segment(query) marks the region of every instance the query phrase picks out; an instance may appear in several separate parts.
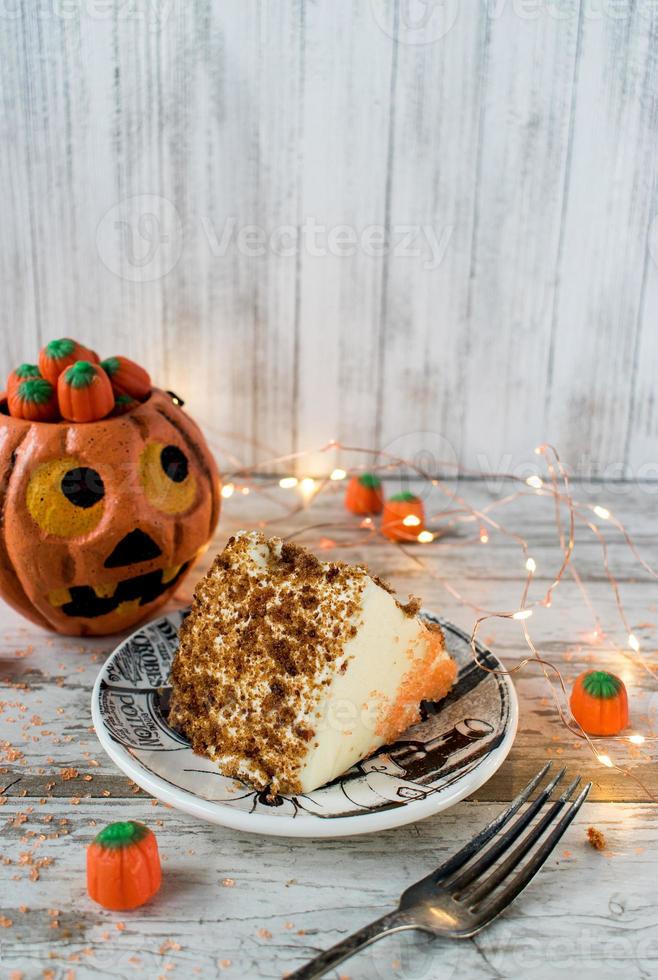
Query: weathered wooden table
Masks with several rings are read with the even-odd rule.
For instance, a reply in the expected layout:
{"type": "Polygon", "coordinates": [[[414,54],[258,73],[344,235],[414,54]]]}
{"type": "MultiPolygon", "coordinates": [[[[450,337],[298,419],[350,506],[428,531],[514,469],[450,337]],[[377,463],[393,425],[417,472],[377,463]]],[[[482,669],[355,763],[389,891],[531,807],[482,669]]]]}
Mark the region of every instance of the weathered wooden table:
{"type": "MultiPolygon", "coordinates": [[[[544,675],[533,665],[515,675],[522,710],[517,741],[505,766],[473,798],[430,820],[378,835],[332,841],[261,838],[200,823],[146,797],[104,755],[91,728],[90,693],[95,676],[114,639],[84,640],[48,635],[2,607],[1,662],[2,831],[0,965],[3,977],[201,976],[279,977],[391,906],[400,889],[435,866],[485,823],[546,759],[553,758],[595,781],[590,800],[537,880],[500,921],[472,941],[450,944],[409,933],[387,939],[345,964],[340,975],[356,978],[553,977],[575,972],[583,977],[656,975],[658,971],[658,911],[655,900],[658,780],[649,742],[639,748],[628,743],[605,743],[605,751],[640,775],[644,786],[599,764],[584,745],[560,725],[544,675]],[[165,878],[158,898],[136,913],[112,914],[91,903],[85,889],[85,846],[106,822],[132,817],[147,822],[158,834],[165,878]],[[596,852],[585,840],[589,824],[605,833],[607,849],[596,852]]],[[[597,540],[579,526],[575,562],[609,637],[592,644],[593,618],[573,580],[566,579],[555,594],[552,609],[536,612],[532,634],[544,655],[560,664],[568,681],[592,662],[620,672],[629,686],[633,731],[652,732],[658,703],[656,682],[621,649],[626,639],[602,565],[597,540]]],[[[493,609],[516,609],[524,574],[519,547],[493,532],[484,546],[471,523],[423,549],[421,557],[472,601],[493,609]]],[[[395,546],[381,539],[326,550],[325,556],[365,561],[406,595],[411,592],[467,630],[476,616],[395,546]]],[[[577,487],[579,497],[590,504],[603,503],[625,520],[644,557],[657,566],[656,487],[577,487]]],[[[618,534],[610,530],[610,555],[632,626],[650,660],[658,590],[655,581],[640,569],[618,534]]],[[[551,509],[528,496],[505,515],[505,521],[528,538],[537,566],[537,584],[546,587],[560,562],[551,509]]],[[[255,493],[226,500],[217,538],[197,576],[232,530],[282,513],[275,498],[255,493]]],[[[519,625],[498,620],[486,625],[483,634],[510,667],[527,653],[519,625]]],[[[312,512],[279,520],[271,529],[281,534],[313,521],[344,521],[338,486],[312,512]]],[[[355,541],[353,529],[326,527],[299,540],[355,541]]],[[[460,488],[472,503],[484,506],[491,498],[485,485],[472,483],[460,488]]],[[[194,586],[190,580],[176,601],[184,605],[194,586]]]]}

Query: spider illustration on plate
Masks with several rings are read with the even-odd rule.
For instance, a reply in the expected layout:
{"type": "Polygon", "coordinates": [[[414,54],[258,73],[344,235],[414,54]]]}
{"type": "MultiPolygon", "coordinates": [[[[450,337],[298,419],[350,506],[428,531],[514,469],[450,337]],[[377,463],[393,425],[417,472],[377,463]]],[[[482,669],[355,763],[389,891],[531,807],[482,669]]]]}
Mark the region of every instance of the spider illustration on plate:
{"type": "MultiPolygon", "coordinates": [[[[303,799],[312,802],[310,797],[303,794],[292,796],[286,796],[270,793],[267,789],[259,791],[250,786],[244,781],[235,777],[230,777],[235,788],[235,792],[228,791],[226,797],[216,801],[231,804],[239,801],[251,799],[251,805],[248,812],[252,813],[260,806],[277,810],[280,815],[296,817],[300,810],[309,810],[299,801],[303,799]],[[245,792],[240,792],[238,788],[244,787],[245,792]]],[[[183,772],[198,773],[220,777],[226,779],[220,772],[194,768],[183,768],[183,772]]]]}

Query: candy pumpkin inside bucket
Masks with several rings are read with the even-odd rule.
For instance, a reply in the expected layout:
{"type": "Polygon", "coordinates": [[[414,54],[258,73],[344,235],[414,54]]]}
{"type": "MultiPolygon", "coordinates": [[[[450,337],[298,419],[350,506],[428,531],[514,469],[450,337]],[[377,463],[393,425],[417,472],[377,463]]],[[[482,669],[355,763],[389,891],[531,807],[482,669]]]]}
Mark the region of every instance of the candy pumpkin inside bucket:
{"type": "Polygon", "coordinates": [[[154,388],[148,399],[123,415],[80,424],[74,422],[44,423],[9,417],[0,405],[0,509],[4,517],[0,526],[0,595],[32,622],[69,635],[102,635],[127,629],[149,615],[172,594],[212,536],[219,516],[219,479],[214,460],[198,427],[169,394],[154,388]]]}

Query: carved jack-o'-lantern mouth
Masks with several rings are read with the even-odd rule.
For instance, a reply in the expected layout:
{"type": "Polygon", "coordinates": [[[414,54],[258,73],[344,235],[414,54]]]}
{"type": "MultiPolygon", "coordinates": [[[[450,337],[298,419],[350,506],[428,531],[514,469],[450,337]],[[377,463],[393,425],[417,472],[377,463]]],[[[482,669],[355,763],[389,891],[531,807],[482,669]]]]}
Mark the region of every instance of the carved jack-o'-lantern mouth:
{"type": "Polygon", "coordinates": [[[52,606],[58,607],[67,616],[86,618],[94,618],[115,612],[120,615],[133,613],[136,608],[143,606],[156,600],[166,591],[172,588],[190,565],[190,560],[181,565],[160,569],[113,583],[94,587],[89,585],[71,587],[51,592],[48,596],[48,600],[52,606]]]}

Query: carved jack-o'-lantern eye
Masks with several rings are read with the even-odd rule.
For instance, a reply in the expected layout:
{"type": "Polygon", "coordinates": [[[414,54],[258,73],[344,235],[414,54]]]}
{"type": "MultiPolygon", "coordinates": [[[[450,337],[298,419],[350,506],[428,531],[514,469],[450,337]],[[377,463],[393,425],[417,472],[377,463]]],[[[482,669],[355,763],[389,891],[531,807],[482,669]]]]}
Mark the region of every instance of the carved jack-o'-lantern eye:
{"type": "Polygon", "coordinates": [[[190,509],[196,498],[196,480],[190,471],[188,458],[180,448],[174,445],[165,445],[156,441],[146,445],[141,455],[140,464],[140,479],[147,498],[154,507],[167,514],[178,514],[190,509]]]}
{"type": "Polygon", "coordinates": [[[49,461],[37,467],[31,475],[27,489],[26,502],[29,513],[42,530],[49,534],[67,538],[77,537],[91,532],[98,525],[103,513],[105,489],[101,476],[95,469],[81,465],[78,460],[68,457],[49,461]]]}

